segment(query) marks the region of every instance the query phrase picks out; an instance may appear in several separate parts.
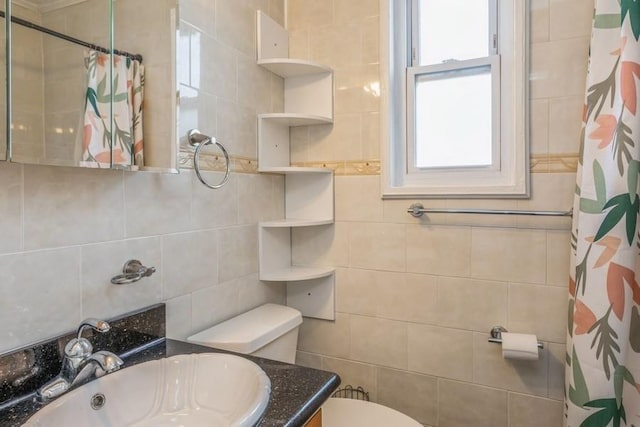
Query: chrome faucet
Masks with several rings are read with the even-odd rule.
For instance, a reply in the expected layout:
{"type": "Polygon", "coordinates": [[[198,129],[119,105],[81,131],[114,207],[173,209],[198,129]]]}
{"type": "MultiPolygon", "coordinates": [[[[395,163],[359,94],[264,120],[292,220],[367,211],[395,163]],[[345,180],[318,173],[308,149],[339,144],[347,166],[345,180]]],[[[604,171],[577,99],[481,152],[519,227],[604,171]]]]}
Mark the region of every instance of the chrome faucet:
{"type": "Polygon", "coordinates": [[[93,348],[90,342],[82,336],[84,329],[88,327],[102,333],[110,331],[110,326],[106,321],[91,318],[83,320],[77,331],[77,337],[69,341],[64,348],[64,358],[60,374],[37,390],[38,401],[45,402],[61,395],[78,385],[82,384],[92,378],[97,378],[119,369],[123,362],[117,355],[107,351],[100,351],[93,353],[93,348]]]}

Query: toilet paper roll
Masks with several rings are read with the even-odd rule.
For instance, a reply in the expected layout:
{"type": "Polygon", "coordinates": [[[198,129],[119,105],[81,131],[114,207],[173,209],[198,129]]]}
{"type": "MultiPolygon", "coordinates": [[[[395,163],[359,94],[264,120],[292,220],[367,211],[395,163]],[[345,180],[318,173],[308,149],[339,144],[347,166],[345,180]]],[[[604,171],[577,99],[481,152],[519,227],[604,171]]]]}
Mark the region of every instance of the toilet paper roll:
{"type": "Polygon", "coordinates": [[[507,359],[526,360],[538,360],[539,356],[538,349],[538,341],[536,335],[528,334],[511,333],[503,332],[502,335],[502,350],[503,358],[507,359]]]}

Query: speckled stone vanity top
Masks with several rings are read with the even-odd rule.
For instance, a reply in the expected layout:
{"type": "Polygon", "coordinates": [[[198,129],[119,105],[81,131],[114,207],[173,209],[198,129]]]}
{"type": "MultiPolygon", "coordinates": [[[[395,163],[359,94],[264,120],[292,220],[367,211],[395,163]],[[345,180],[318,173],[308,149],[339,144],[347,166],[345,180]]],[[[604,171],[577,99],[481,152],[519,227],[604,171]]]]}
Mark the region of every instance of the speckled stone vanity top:
{"type": "MultiPolygon", "coordinates": [[[[284,426],[289,427],[302,426],[340,384],[340,378],[334,373],[249,356],[239,355],[255,362],[265,371],[271,382],[271,393],[268,406],[263,417],[257,426],[264,427],[284,426]]],[[[68,340],[69,336],[57,338],[29,349],[23,349],[7,355],[0,355],[0,426],[5,427],[19,426],[44,405],[35,402],[35,389],[58,373],[61,362],[58,348],[68,340]],[[40,366],[37,373],[26,379],[30,375],[22,372],[11,372],[21,361],[30,358],[40,366]]],[[[181,354],[213,352],[229,353],[198,345],[164,338],[164,305],[160,304],[149,309],[111,321],[112,331],[91,338],[95,350],[109,350],[119,354],[125,363],[122,369],[140,363],[181,354]]],[[[33,373],[33,366],[29,366],[29,372],[33,373]]]]}

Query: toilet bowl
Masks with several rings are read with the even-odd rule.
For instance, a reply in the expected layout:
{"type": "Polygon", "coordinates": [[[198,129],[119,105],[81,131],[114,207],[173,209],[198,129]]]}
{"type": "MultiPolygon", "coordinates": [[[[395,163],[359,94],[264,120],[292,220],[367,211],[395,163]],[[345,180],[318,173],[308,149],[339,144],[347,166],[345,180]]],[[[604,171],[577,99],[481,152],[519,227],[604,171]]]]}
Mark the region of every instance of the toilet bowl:
{"type": "MultiPolygon", "coordinates": [[[[274,304],[265,304],[191,336],[186,339],[190,342],[242,354],[248,354],[293,364],[295,360],[299,325],[303,322],[299,311],[290,307],[274,304]]],[[[350,427],[357,426],[380,427],[422,427],[419,423],[397,411],[381,405],[365,401],[342,398],[330,398],[322,405],[322,427],[350,427]]]]}
{"type": "Polygon", "coordinates": [[[422,427],[422,425],[410,417],[390,408],[374,403],[366,401],[343,398],[330,398],[322,405],[322,427],[350,427],[357,426],[380,427],[422,427]]]}
{"type": "Polygon", "coordinates": [[[202,345],[243,354],[247,354],[288,363],[295,363],[295,359],[299,326],[302,322],[302,316],[299,311],[290,307],[274,304],[265,304],[198,333],[188,337],[187,341],[202,345]]]}

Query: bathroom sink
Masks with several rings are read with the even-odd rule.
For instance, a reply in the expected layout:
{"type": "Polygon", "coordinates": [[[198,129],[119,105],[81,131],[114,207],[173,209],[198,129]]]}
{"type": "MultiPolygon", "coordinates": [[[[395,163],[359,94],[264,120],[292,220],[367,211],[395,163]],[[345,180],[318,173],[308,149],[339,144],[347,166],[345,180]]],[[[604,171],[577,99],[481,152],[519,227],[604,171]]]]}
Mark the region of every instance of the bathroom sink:
{"type": "Polygon", "coordinates": [[[235,427],[252,426],[259,420],[267,406],[270,392],[270,381],[264,372],[254,363],[238,356],[206,353],[175,356],[136,365],[105,376],[82,386],[58,398],[32,416],[24,426],[35,427],[85,426],[100,427],[122,427],[126,426],[147,427],[204,427],[231,426],[235,427]]]}

